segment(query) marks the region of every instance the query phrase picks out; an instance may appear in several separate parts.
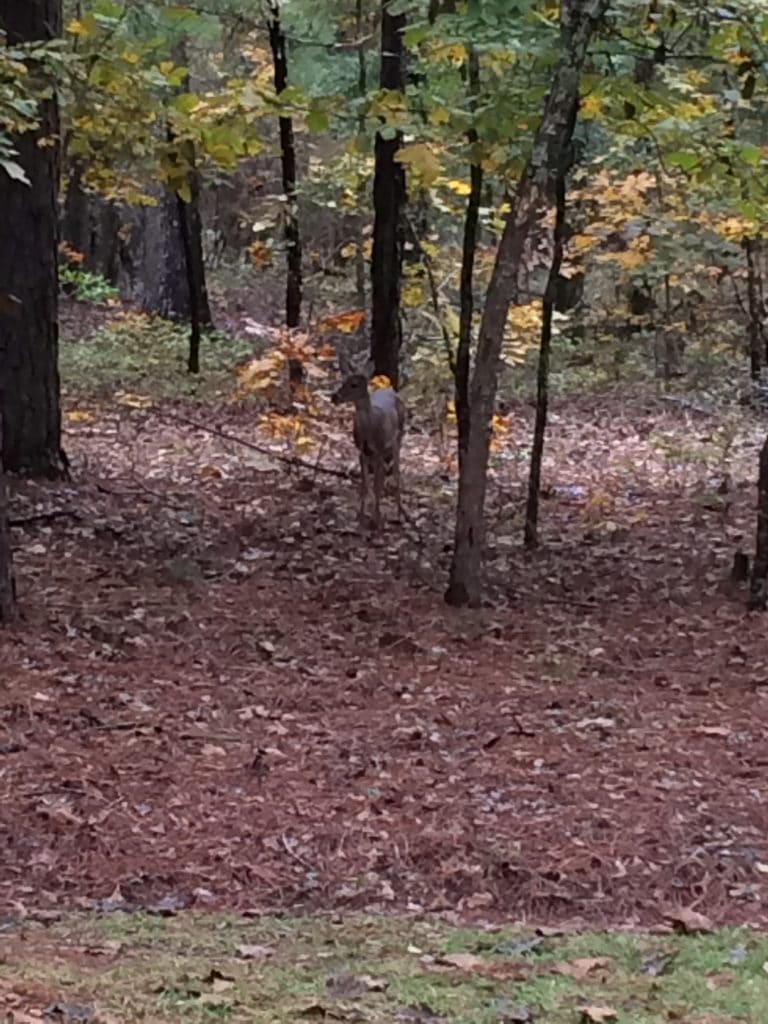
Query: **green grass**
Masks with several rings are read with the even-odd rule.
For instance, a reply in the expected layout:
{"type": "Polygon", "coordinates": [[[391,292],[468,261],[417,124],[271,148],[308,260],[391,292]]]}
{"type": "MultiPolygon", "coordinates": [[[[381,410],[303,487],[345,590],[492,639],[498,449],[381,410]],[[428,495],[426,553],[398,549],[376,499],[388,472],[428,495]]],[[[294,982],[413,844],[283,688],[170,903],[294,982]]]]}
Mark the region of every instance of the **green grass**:
{"type": "Polygon", "coordinates": [[[68,918],[50,927],[26,927],[23,940],[12,931],[0,932],[0,1004],[29,1014],[52,1003],[94,1006],[100,1019],[117,1022],[224,1021],[276,1023],[305,1020],[413,1021],[420,1024],[441,1019],[454,1024],[498,1024],[526,1018],[553,1024],[579,1024],[585,1006],[612,1007],[616,1024],[719,1024],[768,1022],[768,935],[728,929],[706,936],[660,936],[600,933],[544,939],[521,951],[520,940],[533,938],[531,932],[458,930],[442,924],[387,918],[246,919],[189,913],[168,919],[139,914],[68,918]],[[266,947],[272,954],[265,959],[246,959],[244,946],[266,947]],[[587,958],[608,958],[591,968],[587,958]]]}
{"type": "Polygon", "coordinates": [[[239,359],[259,349],[258,340],[236,339],[217,331],[203,338],[201,345],[201,374],[192,376],[187,372],[188,328],[160,318],[138,313],[128,312],[119,314],[89,337],[80,339],[63,339],[60,348],[60,371],[64,392],[80,400],[90,398],[109,398],[120,392],[156,400],[167,398],[190,398],[205,401],[232,393],[237,383],[233,369],[239,359]]]}

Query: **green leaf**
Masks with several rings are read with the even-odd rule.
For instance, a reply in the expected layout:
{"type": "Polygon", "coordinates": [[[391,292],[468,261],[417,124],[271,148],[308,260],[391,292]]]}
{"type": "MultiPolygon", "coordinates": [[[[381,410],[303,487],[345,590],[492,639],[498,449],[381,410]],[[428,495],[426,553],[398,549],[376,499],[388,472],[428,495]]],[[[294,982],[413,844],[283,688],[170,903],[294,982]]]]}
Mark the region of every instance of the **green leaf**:
{"type": "Polygon", "coordinates": [[[701,161],[701,156],[690,152],[679,151],[668,155],[665,160],[669,165],[678,167],[685,171],[689,171],[696,167],[701,161]]]}
{"type": "Polygon", "coordinates": [[[27,185],[31,184],[23,167],[14,161],[2,158],[0,158],[0,168],[5,171],[12,180],[19,181],[27,185]]]}
{"type": "Polygon", "coordinates": [[[329,119],[327,113],[318,107],[313,107],[309,112],[306,119],[306,124],[310,131],[317,132],[324,132],[328,130],[329,126],[329,119]]]}

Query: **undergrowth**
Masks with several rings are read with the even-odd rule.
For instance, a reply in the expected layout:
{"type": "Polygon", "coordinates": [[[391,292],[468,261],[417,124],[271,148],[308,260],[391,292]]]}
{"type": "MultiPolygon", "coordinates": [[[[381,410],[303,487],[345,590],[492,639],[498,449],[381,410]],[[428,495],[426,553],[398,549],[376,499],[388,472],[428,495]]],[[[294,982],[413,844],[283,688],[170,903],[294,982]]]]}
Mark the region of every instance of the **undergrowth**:
{"type": "Polygon", "coordinates": [[[184,397],[206,401],[229,395],[235,387],[234,367],[237,361],[253,353],[257,346],[252,339],[238,339],[219,331],[210,332],[204,336],[201,346],[201,373],[194,376],[187,371],[188,328],[161,318],[134,312],[122,312],[87,338],[63,339],[60,352],[60,370],[64,392],[76,396],[109,397],[118,392],[128,392],[151,399],[184,397]]]}
{"type": "Polygon", "coordinates": [[[432,922],[386,918],[259,918],[191,914],[170,918],[123,914],[97,918],[74,918],[47,929],[27,929],[23,940],[7,929],[0,940],[0,1002],[19,1017],[57,1005],[59,1013],[117,1022],[222,1020],[278,1023],[304,1019],[363,1020],[376,1024],[396,1020],[422,1024],[498,1024],[509,1022],[660,1024],[675,1020],[698,1024],[766,1021],[768,1000],[768,936],[729,928],[707,936],[599,933],[545,938],[532,931],[458,928],[432,922]]]}

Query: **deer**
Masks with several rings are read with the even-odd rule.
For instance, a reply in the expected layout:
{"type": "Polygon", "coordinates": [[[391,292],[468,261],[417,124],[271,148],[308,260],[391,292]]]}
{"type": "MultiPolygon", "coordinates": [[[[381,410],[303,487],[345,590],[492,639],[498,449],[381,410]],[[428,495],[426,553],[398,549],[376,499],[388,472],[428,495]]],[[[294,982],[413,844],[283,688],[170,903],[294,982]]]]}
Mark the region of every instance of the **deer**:
{"type": "Polygon", "coordinates": [[[345,378],[341,386],[331,397],[333,404],[351,403],[354,407],[353,438],[359,453],[361,479],[359,517],[362,522],[365,518],[369,483],[373,477],[374,505],[373,526],[378,530],[382,524],[380,507],[386,475],[392,475],[397,504],[398,516],[402,517],[400,486],[400,450],[405,426],[406,412],[402,398],[391,388],[384,388],[369,392],[367,376],[356,371],[345,378]]]}

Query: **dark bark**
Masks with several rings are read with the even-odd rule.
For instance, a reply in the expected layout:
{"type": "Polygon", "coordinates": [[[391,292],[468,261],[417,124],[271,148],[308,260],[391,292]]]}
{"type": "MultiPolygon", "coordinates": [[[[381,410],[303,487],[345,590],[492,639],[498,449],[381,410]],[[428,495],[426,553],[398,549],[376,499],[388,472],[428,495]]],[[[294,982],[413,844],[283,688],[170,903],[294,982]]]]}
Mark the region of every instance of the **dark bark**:
{"type": "Polygon", "coordinates": [[[753,380],[759,380],[765,357],[765,341],[763,325],[763,310],[760,298],[760,277],[757,258],[759,250],[759,242],[754,238],[748,237],[743,240],[742,245],[745,251],[747,266],[747,294],[749,318],[748,333],[748,341],[750,365],[750,375],[753,380]]]}
{"type": "MultiPolygon", "coordinates": [[[[197,169],[194,142],[187,140],[180,144],[176,142],[171,125],[169,128],[169,141],[176,149],[176,158],[182,170],[187,194],[176,193],[177,214],[188,299],[190,331],[188,361],[188,372],[196,374],[200,372],[200,346],[202,329],[212,327],[212,318],[207,289],[202,240],[202,221],[200,213],[200,176],[197,169]]],[[[184,66],[188,63],[186,43],[183,39],[174,46],[174,60],[177,65],[184,66]]],[[[187,92],[191,89],[188,72],[179,87],[179,92],[187,92]]]]}
{"type": "Polygon", "coordinates": [[[768,437],[761,448],[759,460],[757,511],[756,550],[751,572],[750,585],[749,607],[754,610],[765,610],[767,602],[766,586],[768,578],[768,437]]]}
{"type": "MultiPolygon", "coordinates": [[[[465,217],[460,282],[460,308],[459,333],[454,372],[455,405],[457,418],[458,442],[458,453],[460,472],[468,453],[470,420],[469,393],[472,332],[472,321],[474,310],[474,267],[478,234],[479,214],[482,200],[483,172],[477,156],[473,151],[479,141],[475,128],[470,128],[467,133],[470,150],[470,193],[468,197],[465,217]]],[[[479,90],[479,60],[474,48],[470,47],[467,65],[469,99],[473,105],[479,90]]]]}
{"type": "MultiPolygon", "coordinates": [[[[279,129],[281,153],[282,185],[286,201],[284,236],[287,269],[285,307],[285,320],[287,328],[291,329],[299,327],[301,316],[302,292],[302,252],[297,203],[297,165],[293,123],[291,117],[279,117],[279,129]]],[[[270,7],[269,38],[273,58],[275,91],[279,95],[288,85],[287,45],[280,18],[280,8],[276,0],[272,0],[270,7]]],[[[289,384],[294,392],[302,386],[304,374],[303,366],[300,360],[290,359],[289,364],[289,384]]]]}
{"type": "Polygon", "coordinates": [[[82,184],[83,168],[80,161],[75,161],[70,169],[64,204],[62,227],[63,239],[70,248],[84,257],[80,266],[88,272],[100,275],[115,285],[118,279],[118,264],[120,220],[117,207],[100,196],[84,188],[82,184]]]}
{"type": "MultiPolygon", "coordinates": [[[[172,181],[165,187],[152,189],[157,205],[131,210],[120,233],[120,277],[121,293],[130,298],[144,311],[191,325],[188,367],[194,372],[199,359],[199,339],[201,331],[213,325],[207,288],[203,252],[200,206],[200,179],[193,142],[176,140],[172,124],[167,120],[165,128],[168,158],[172,165],[172,181]]],[[[172,56],[177,65],[186,65],[186,48],[183,41],[174,46],[172,56]]],[[[190,87],[187,79],[179,87],[180,93],[190,87]]]]}
{"type": "Polygon", "coordinates": [[[196,169],[193,143],[185,142],[180,155],[185,164],[187,181],[189,189],[189,200],[178,194],[176,198],[178,221],[187,287],[190,329],[188,371],[196,374],[200,372],[200,346],[202,330],[213,326],[208,296],[202,244],[202,223],[200,213],[200,189],[199,174],[196,169]]]}
{"type": "MultiPolygon", "coordinates": [[[[12,558],[8,512],[8,496],[6,478],[0,460],[0,623],[8,623],[16,617],[15,585],[13,575],[12,558]]],[[[0,452],[2,449],[2,419],[0,415],[0,452]]],[[[2,406],[2,394],[0,390],[0,409],[2,406]]]]}
{"type": "MultiPolygon", "coordinates": [[[[376,134],[373,198],[374,202],[374,223],[371,279],[372,284],[371,356],[376,374],[386,375],[396,389],[399,376],[399,355],[402,339],[400,313],[402,260],[403,256],[403,212],[406,196],[405,173],[403,165],[393,159],[402,142],[401,134],[386,132],[387,138],[381,131],[376,134]]],[[[405,14],[390,14],[388,0],[383,0],[382,7],[380,85],[382,89],[404,92],[403,34],[405,25],[405,14]]]]}
{"type": "MultiPolygon", "coordinates": [[[[364,223],[362,212],[365,207],[366,185],[365,179],[361,177],[357,192],[357,204],[358,210],[356,230],[355,270],[357,305],[362,310],[366,308],[366,280],[364,223]]],[[[362,102],[366,95],[368,86],[367,77],[366,51],[363,39],[364,33],[363,0],[356,0],[356,28],[358,71],[358,95],[361,101],[361,109],[358,118],[358,133],[362,137],[365,131],[365,112],[362,102]]]]}
{"type": "Polygon", "coordinates": [[[210,325],[210,311],[208,306],[201,244],[198,252],[195,243],[195,238],[201,242],[199,210],[198,212],[194,193],[192,199],[187,203],[181,195],[177,195],[178,216],[189,296],[190,326],[189,345],[187,368],[189,373],[200,374],[200,351],[202,322],[201,317],[204,308],[207,312],[210,325]],[[195,222],[197,221],[198,229],[195,233],[195,222]],[[196,219],[192,208],[198,213],[196,219]]]}
{"type": "Polygon", "coordinates": [[[142,311],[182,322],[191,320],[191,313],[177,198],[173,192],[159,187],[152,190],[157,205],[131,209],[126,212],[125,238],[121,245],[121,294],[135,302],[142,311]]]}
{"type": "MultiPolygon", "coordinates": [[[[6,471],[50,478],[60,477],[65,469],[60,443],[61,418],[58,367],[58,242],[59,122],[56,95],[40,104],[40,126],[13,139],[20,165],[25,169],[30,185],[15,181],[0,170],[0,368],[5,387],[2,457],[6,471]]],[[[61,0],[14,0],[0,6],[0,27],[10,44],[52,39],[61,33],[61,0]]],[[[40,68],[30,62],[29,74],[36,77],[43,74],[40,68]]]]}
{"type": "MultiPolygon", "coordinates": [[[[556,217],[555,221],[552,259],[542,307],[542,322],[537,379],[537,403],[530,469],[524,538],[525,548],[532,549],[538,545],[538,521],[541,474],[548,410],[548,394],[553,312],[557,298],[565,242],[566,178],[567,168],[563,164],[558,174],[556,184],[556,217]]],[[[575,124],[578,98],[574,98],[571,133],[575,124]]]]}
{"type": "Polygon", "coordinates": [[[570,160],[574,105],[578,102],[580,77],[592,33],[607,4],[607,0],[574,0],[561,6],[561,55],[554,73],[542,120],[535,136],[532,152],[518,184],[512,208],[506,219],[485,301],[470,389],[470,420],[466,454],[460,473],[454,549],[446,600],[449,604],[477,606],[481,599],[481,570],[485,531],[484,512],[491,425],[496,392],[501,347],[509,305],[517,293],[517,279],[526,241],[545,210],[558,176],[570,160]]]}

